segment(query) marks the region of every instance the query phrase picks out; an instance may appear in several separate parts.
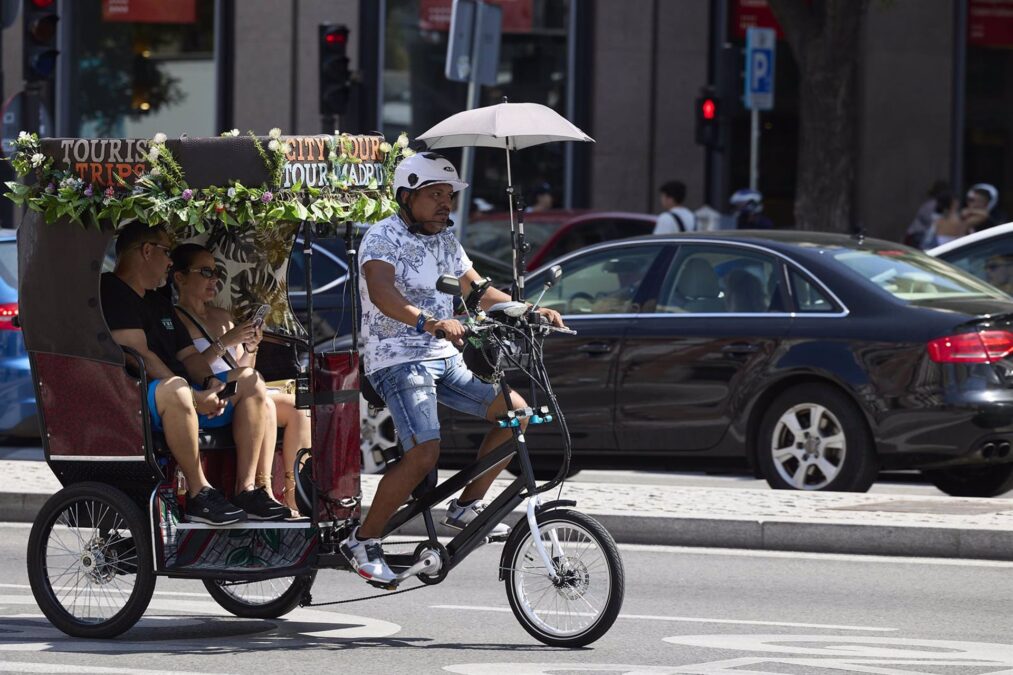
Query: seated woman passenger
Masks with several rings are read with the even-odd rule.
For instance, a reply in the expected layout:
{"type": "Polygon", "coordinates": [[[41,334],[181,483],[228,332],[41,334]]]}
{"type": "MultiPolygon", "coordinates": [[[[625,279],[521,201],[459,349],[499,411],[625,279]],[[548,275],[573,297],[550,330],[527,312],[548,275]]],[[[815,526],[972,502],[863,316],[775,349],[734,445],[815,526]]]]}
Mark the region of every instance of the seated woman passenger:
{"type": "MultiPolygon", "coordinates": [[[[214,256],[207,248],[196,244],[182,244],[172,252],[173,270],[172,277],[179,294],[177,310],[195,345],[205,358],[214,373],[223,374],[236,367],[254,367],[263,331],[249,320],[237,325],[228,312],[209,304],[219,293],[219,277],[214,256]],[[209,341],[204,331],[214,340],[209,341]]],[[[309,448],[311,443],[310,412],[296,409],[294,395],[269,387],[268,394],[267,417],[263,444],[260,450],[255,485],[273,493],[270,488],[278,425],[284,429],[283,446],[283,465],[286,471],[283,498],[293,517],[299,516],[294,494],[295,478],[293,470],[296,455],[300,448],[309,448]]]]}

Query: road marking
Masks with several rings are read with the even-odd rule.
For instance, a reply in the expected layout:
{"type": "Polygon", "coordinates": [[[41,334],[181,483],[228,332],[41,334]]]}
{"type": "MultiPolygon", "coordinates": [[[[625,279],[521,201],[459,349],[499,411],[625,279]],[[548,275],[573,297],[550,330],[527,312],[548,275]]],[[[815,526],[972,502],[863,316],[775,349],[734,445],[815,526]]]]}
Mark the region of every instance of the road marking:
{"type": "Polygon", "coordinates": [[[0,662],[0,672],[35,673],[83,673],[120,674],[143,673],[147,675],[200,675],[196,672],[186,671],[172,671],[139,669],[135,667],[127,668],[98,667],[90,665],[24,662],[0,662]]]}
{"type": "MultiPolygon", "coordinates": [[[[696,623],[706,623],[807,628],[879,632],[893,632],[899,629],[893,628],[862,626],[838,625],[771,621],[685,617],[655,615],[621,614],[617,617],[621,619],[696,623]]],[[[512,609],[506,608],[459,605],[430,605],[435,609],[463,610],[512,613],[512,609]]],[[[580,615],[592,615],[589,613],[576,613],[580,615]]]]}
{"type": "Polygon", "coordinates": [[[964,566],[1006,568],[1013,568],[1013,561],[946,558],[912,557],[854,554],[823,553],[749,549],[715,548],[637,544],[618,544],[619,551],[638,552],[669,553],[708,556],[753,557],[818,560],[825,561],[829,560],[868,563],[902,564],[907,565],[914,564],[948,566],[964,566]]]}

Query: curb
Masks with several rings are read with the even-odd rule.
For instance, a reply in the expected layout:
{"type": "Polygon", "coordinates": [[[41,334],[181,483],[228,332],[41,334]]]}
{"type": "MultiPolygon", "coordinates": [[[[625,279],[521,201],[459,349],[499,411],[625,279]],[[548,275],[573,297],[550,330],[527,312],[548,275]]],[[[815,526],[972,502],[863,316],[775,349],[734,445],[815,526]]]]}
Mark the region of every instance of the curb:
{"type": "MultiPolygon", "coordinates": [[[[922,526],[894,526],[789,520],[730,519],[656,516],[590,512],[609,531],[618,543],[799,552],[1013,561],[1013,531],[996,529],[971,529],[922,526]]],[[[51,495],[43,493],[0,493],[0,522],[31,522],[51,495]]],[[[413,536],[425,536],[423,520],[417,518],[405,526],[400,532],[413,536]]],[[[437,531],[440,536],[454,537],[455,531],[437,523],[437,531]]]]}

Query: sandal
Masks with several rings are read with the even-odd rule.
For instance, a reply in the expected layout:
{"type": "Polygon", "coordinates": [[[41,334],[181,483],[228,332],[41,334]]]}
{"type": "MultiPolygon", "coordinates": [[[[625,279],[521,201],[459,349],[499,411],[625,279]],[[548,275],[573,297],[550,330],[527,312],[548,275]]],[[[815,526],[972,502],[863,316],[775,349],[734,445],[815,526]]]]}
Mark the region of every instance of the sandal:
{"type": "Polygon", "coordinates": [[[292,518],[301,518],[301,514],[298,507],[295,494],[296,490],[295,475],[293,471],[285,471],[285,483],[282,494],[284,505],[290,509],[292,518]]]}

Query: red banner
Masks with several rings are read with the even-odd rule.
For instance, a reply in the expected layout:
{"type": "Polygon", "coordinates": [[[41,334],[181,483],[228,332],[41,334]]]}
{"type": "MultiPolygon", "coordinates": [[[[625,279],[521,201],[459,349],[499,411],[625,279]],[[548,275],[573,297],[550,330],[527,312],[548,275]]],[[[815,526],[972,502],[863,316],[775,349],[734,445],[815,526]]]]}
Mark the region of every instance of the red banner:
{"type": "Polygon", "coordinates": [[[783,32],[767,0],[737,0],[732,4],[731,23],[731,37],[745,38],[747,29],[751,27],[772,28],[776,30],[778,40],[783,39],[783,32]]]}
{"type": "Polygon", "coordinates": [[[196,23],[196,0],[102,0],[102,16],[104,22],[160,23],[196,23]]]}
{"type": "MultiPolygon", "coordinates": [[[[501,7],[503,12],[502,29],[504,33],[530,33],[533,26],[533,0],[487,0],[501,7]]],[[[419,13],[420,29],[424,30],[445,31],[449,30],[452,15],[452,0],[420,0],[419,13]]]]}
{"type": "Polygon", "coordinates": [[[970,45],[996,47],[1013,47],[1013,0],[970,0],[968,8],[968,41],[970,45]]]}

